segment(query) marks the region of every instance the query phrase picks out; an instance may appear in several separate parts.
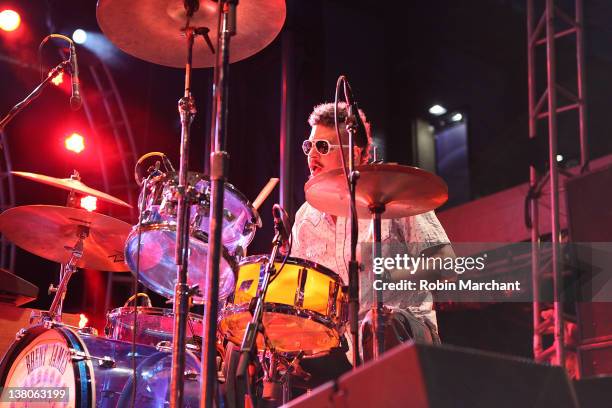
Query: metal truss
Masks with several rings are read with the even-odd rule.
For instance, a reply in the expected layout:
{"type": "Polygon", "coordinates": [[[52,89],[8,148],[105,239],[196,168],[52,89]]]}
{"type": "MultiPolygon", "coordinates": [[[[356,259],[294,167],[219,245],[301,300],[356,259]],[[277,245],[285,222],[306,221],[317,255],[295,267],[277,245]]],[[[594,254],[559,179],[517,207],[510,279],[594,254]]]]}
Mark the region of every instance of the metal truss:
{"type": "Polygon", "coordinates": [[[565,367],[564,323],[562,291],[563,287],[562,266],[560,245],[561,235],[559,217],[559,170],[557,166],[557,114],[577,109],[579,118],[580,159],[582,170],[587,169],[589,158],[586,123],[586,104],[583,37],[583,9],[581,0],[575,0],[574,18],[567,14],[555,5],[555,0],[544,0],[544,10],[539,18],[535,19],[534,6],[535,0],[527,0],[528,75],[529,113],[529,139],[535,138],[538,120],[547,120],[549,149],[548,154],[549,172],[544,176],[539,176],[534,166],[530,166],[530,188],[531,234],[532,250],[531,257],[534,298],[533,307],[533,324],[534,328],[533,347],[535,361],[552,361],[552,355],[557,364],[565,367]],[[542,318],[543,307],[539,300],[540,286],[544,274],[539,245],[540,241],[538,202],[539,190],[547,183],[549,184],[550,202],[550,215],[552,230],[552,260],[551,264],[554,295],[553,309],[554,323],[554,343],[549,349],[543,350],[543,341],[544,325],[550,324],[542,318]],[[576,56],[577,88],[575,92],[566,89],[556,81],[556,39],[575,34],[576,56]],[[547,79],[544,91],[538,96],[536,89],[536,51],[539,46],[545,46],[547,79]],[[559,104],[558,94],[571,102],[565,104],[559,104]],[[555,29],[562,25],[567,27],[562,29],[555,29]]]}

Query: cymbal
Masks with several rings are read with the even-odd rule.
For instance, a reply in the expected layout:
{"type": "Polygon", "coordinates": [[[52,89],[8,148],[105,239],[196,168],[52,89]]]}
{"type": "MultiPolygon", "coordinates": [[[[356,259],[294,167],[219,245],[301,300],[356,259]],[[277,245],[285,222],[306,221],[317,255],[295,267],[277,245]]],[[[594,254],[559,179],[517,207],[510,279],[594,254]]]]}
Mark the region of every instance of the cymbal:
{"type": "MultiPolygon", "coordinates": [[[[98,0],[96,13],[99,26],[110,41],[126,53],[146,61],[165,66],[181,68],[185,67],[187,55],[187,43],[183,30],[188,22],[183,0],[152,0],[132,2],[121,0],[98,0]]],[[[230,40],[230,62],[235,62],[246,58],[260,51],[272,42],[283,26],[286,14],[285,0],[251,0],[238,2],[236,16],[237,33],[230,40]]],[[[189,21],[189,26],[196,28],[205,27],[209,29],[208,35],[215,48],[217,44],[217,30],[218,22],[217,1],[209,0],[200,0],[198,9],[189,21]]],[[[196,36],[193,48],[193,68],[214,67],[216,57],[201,36],[196,36]]]]}
{"type": "Polygon", "coordinates": [[[124,260],[124,245],[131,228],[130,224],[105,215],[76,208],[45,205],[26,205],[12,208],[0,213],[0,231],[6,238],[25,250],[48,260],[64,264],[68,262],[71,255],[71,249],[77,243],[80,226],[88,229],[88,235],[83,241],[83,256],[76,265],[78,267],[117,272],[130,270],[124,260]]]}
{"type": "Polygon", "coordinates": [[[63,189],[77,192],[81,194],[94,196],[104,201],[126,207],[131,208],[132,206],[126,202],[103,192],[94,189],[89,187],[79,180],[70,178],[64,178],[62,179],[34,173],[15,171],[11,171],[12,174],[28,179],[63,189]]]}
{"type": "MultiPolygon", "coordinates": [[[[420,214],[435,209],[447,201],[448,191],[446,184],[440,177],[419,168],[394,164],[371,164],[354,167],[360,174],[357,184],[356,193],[356,203],[358,218],[366,219],[372,217],[370,207],[374,206],[385,207],[381,218],[400,218],[420,214]]],[[[350,197],[345,176],[342,167],[319,174],[308,181],[305,186],[306,201],[314,207],[328,214],[345,217],[348,213],[350,197]]]]}

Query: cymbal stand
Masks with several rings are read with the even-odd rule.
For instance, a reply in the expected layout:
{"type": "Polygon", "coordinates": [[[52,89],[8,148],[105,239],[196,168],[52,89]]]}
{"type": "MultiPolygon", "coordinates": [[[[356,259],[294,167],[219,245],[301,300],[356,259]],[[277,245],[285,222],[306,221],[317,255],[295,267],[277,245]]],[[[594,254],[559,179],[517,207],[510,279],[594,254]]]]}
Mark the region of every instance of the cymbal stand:
{"type": "Polygon", "coordinates": [[[83,240],[89,236],[89,227],[85,226],[78,226],[78,239],[73,248],[65,248],[71,250],[71,255],[67,263],[62,265],[61,272],[61,278],[57,288],[55,290],[55,295],[49,310],[41,315],[42,321],[61,322],[62,309],[63,303],[67,290],[68,283],[71,277],[76,270],[76,265],[83,255],[83,240]]]}
{"type": "Polygon", "coordinates": [[[239,0],[218,0],[218,18],[217,55],[214,72],[213,99],[213,116],[211,134],[210,175],[212,193],[211,197],[209,243],[209,250],[207,262],[206,296],[207,300],[204,316],[204,326],[202,364],[202,373],[205,373],[205,379],[202,383],[200,403],[201,408],[212,408],[216,387],[216,338],[217,326],[220,258],[222,251],[221,236],[223,224],[223,209],[225,178],[228,156],[224,150],[227,130],[227,107],[230,43],[231,36],[236,35],[236,10],[239,0]]]}
{"type": "Polygon", "coordinates": [[[192,27],[186,27],[184,31],[187,41],[187,60],[185,68],[185,81],[184,96],[178,100],[178,107],[181,123],[180,162],[179,174],[178,197],[175,262],[177,266],[177,278],[175,286],[173,310],[175,317],[173,331],[171,380],[170,391],[170,407],[183,407],[183,402],[186,343],[186,334],[188,315],[191,304],[191,297],[197,289],[189,287],[187,281],[189,246],[189,223],[190,217],[189,204],[191,192],[187,182],[190,135],[190,128],[196,113],[195,101],[191,92],[191,71],[193,47],[196,29],[192,27]]]}
{"type": "MultiPolygon", "coordinates": [[[[383,311],[383,292],[380,290],[374,290],[375,294],[373,297],[372,315],[373,337],[373,347],[372,354],[374,359],[378,359],[384,351],[384,334],[383,311]]],[[[385,204],[372,204],[369,208],[372,218],[373,229],[374,235],[374,239],[372,251],[373,259],[382,257],[381,238],[381,234],[382,214],[385,210],[385,204]]],[[[386,280],[386,274],[382,277],[386,280]]]]}

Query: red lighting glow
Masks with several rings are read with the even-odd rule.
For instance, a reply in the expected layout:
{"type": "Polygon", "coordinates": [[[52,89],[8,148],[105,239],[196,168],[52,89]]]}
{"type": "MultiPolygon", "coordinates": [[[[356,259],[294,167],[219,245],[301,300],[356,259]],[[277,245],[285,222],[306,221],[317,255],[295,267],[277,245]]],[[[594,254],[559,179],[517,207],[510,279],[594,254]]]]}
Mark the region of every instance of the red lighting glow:
{"type": "Polygon", "coordinates": [[[63,72],[59,72],[55,77],[51,79],[51,82],[56,86],[60,86],[63,82],[63,72]]]}
{"type": "Polygon", "coordinates": [[[0,29],[9,32],[14,31],[20,26],[21,20],[20,15],[16,11],[8,9],[0,11],[0,29]]]}
{"type": "Polygon", "coordinates": [[[89,320],[86,316],[85,314],[80,314],[79,319],[79,324],[78,322],[79,329],[83,329],[87,324],[89,320]]]}
{"type": "Polygon", "coordinates": [[[67,150],[77,153],[77,154],[82,152],[85,148],[84,139],[80,134],[76,133],[73,133],[65,139],[65,146],[67,150]]]}
{"type": "Polygon", "coordinates": [[[81,208],[91,212],[96,210],[97,208],[97,198],[93,196],[86,196],[81,198],[80,203],[81,208]]]}

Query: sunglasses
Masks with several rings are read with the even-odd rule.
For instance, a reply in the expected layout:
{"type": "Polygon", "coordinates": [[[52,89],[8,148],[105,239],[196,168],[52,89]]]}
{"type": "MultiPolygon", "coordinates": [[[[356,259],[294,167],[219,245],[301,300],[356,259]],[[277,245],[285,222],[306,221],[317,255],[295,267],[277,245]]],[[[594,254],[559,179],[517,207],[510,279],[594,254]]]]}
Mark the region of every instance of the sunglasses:
{"type": "Polygon", "coordinates": [[[332,149],[342,147],[349,147],[349,145],[341,145],[331,144],[329,141],[321,139],[312,141],[310,140],[304,140],[302,144],[302,148],[305,155],[309,155],[313,147],[314,147],[319,154],[323,155],[327,155],[332,149]]]}

